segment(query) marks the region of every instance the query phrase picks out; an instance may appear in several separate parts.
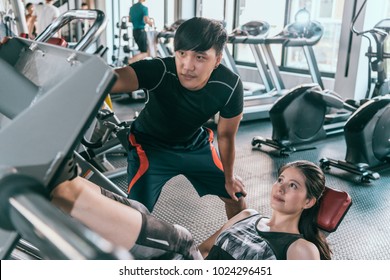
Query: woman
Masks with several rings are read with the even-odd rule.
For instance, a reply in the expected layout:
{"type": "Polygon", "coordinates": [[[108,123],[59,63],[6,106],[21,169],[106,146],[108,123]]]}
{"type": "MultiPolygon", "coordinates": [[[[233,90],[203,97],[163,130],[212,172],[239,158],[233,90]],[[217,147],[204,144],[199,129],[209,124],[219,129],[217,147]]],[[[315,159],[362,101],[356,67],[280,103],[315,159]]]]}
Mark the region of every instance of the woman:
{"type": "Polygon", "coordinates": [[[271,199],[270,203],[273,210],[271,217],[265,217],[253,210],[245,210],[231,219],[219,230],[198,247],[205,259],[288,259],[331,259],[331,251],[324,237],[318,229],[316,221],[318,214],[319,206],[318,202],[325,188],[325,177],[321,169],[313,163],[304,160],[288,163],[279,170],[279,177],[273,185],[271,192],[271,199]]]}

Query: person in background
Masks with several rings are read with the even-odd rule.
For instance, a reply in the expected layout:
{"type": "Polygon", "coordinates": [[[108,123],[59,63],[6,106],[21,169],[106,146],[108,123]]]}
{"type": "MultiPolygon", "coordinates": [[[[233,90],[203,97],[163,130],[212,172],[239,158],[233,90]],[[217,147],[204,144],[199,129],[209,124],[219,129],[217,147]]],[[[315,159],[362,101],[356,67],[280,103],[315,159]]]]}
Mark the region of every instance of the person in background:
{"type": "MultiPolygon", "coordinates": [[[[82,33],[83,35],[87,32],[91,25],[91,21],[87,19],[83,20],[81,22],[82,33]]],[[[88,10],[89,8],[88,4],[84,2],[81,5],[81,9],[84,10],[88,10]]]]}
{"type": "Polygon", "coordinates": [[[27,3],[25,7],[26,15],[26,22],[28,30],[28,37],[31,39],[35,39],[36,35],[37,35],[36,30],[36,20],[37,18],[34,11],[34,6],[31,2],[27,3]]]}
{"type": "Polygon", "coordinates": [[[270,204],[273,211],[271,217],[264,216],[253,210],[246,209],[231,219],[219,230],[198,247],[204,258],[213,260],[220,259],[259,260],[273,259],[284,260],[308,260],[331,259],[331,251],[325,237],[317,227],[317,219],[320,206],[319,200],[325,189],[325,177],[321,169],[313,163],[305,160],[299,160],[285,165],[280,168],[278,177],[271,190],[270,204]]]}
{"type": "Polygon", "coordinates": [[[149,55],[148,50],[148,46],[147,35],[145,30],[145,26],[148,25],[152,27],[154,24],[153,20],[149,16],[148,9],[143,3],[147,0],[140,0],[130,7],[129,14],[129,20],[133,26],[133,36],[136,43],[138,47],[140,53],[136,55],[129,59],[129,64],[145,58],[149,55]]]}
{"type": "MultiPolygon", "coordinates": [[[[60,13],[59,9],[53,5],[54,0],[46,0],[44,5],[40,8],[37,7],[36,11],[37,21],[37,33],[38,35],[43,32],[46,28],[48,26],[56,19],[59,17],[60,13]]],[[[61,36],[60,32],[58,32],[55,36],[55,37],[59,37],[61,36]]]]}

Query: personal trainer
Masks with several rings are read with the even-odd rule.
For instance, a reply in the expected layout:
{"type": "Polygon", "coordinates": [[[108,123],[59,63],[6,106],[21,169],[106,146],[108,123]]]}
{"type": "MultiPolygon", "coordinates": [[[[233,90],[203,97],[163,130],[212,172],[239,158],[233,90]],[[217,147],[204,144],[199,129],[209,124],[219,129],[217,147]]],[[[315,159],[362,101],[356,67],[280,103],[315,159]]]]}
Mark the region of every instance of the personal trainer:
{"type": "Polygon", "coordinates": [[[221,64],[222,52],[227,40],[227,33],[220,22],[198,17],[194,17],[182,23],[176,31],[174,40],[175,56],[138,61],[128,66],[116,69],[118,79],[113,88],[111,93],[130,92],[140,89],[146,89],[149,93],[149,98],[144,108],[131,126],[129,137],[128,173],[129,177],[128,197],[143,203],[151,213],[165,183],[176,175],[182,174],[191,182],[200,196],[208,194],[216,195],[224,201],[227,217],[231,218],[246,207],[245,197],[246,193],[242,180],[234,174],[235,146],[235,138],[243,112],[243,87],[240,78],[221,64]],[[213,144],[214,135],[212,130],[202,125],[219,112],[217,132],[219,155],[213,144]]]}

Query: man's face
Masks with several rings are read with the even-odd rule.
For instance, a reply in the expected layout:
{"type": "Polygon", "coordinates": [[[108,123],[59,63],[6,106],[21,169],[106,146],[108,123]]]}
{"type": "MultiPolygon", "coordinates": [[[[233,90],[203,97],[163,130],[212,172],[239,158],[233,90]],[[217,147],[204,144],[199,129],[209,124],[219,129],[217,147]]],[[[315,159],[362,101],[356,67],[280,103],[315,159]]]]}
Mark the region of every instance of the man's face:
{"type": "Polygon", "coordinates": [[[179,80],[182,86],[190,90],[194,91],[203,88],[206,84],[210,76],[214,69],[218,66],[221,61],[222,54],[217,56],[215,49],[212,48],[208,50],[203,52],[187,51],[179,50],[175,52],[175,56],[176,66],[178,74],[179,80]]]}

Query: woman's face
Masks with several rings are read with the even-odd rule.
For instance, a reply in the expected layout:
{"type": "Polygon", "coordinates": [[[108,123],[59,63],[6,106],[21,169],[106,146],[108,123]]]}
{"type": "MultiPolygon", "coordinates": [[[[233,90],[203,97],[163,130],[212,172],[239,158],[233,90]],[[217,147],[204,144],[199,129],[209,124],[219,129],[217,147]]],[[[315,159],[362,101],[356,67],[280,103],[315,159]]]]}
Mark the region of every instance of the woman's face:
{"type": "Polygon", "coordinates": [[[305,183],[306,179],[299,169],[294,167],[289,167],[282,172],[276,181],[273,185],[271,193],[271,208],[275,211],[281,212],[287,214],[299,214],[306,208],[310,208],[313,204],[310,202],[314,199],[307,199],[307,189],[305,183]]]}

